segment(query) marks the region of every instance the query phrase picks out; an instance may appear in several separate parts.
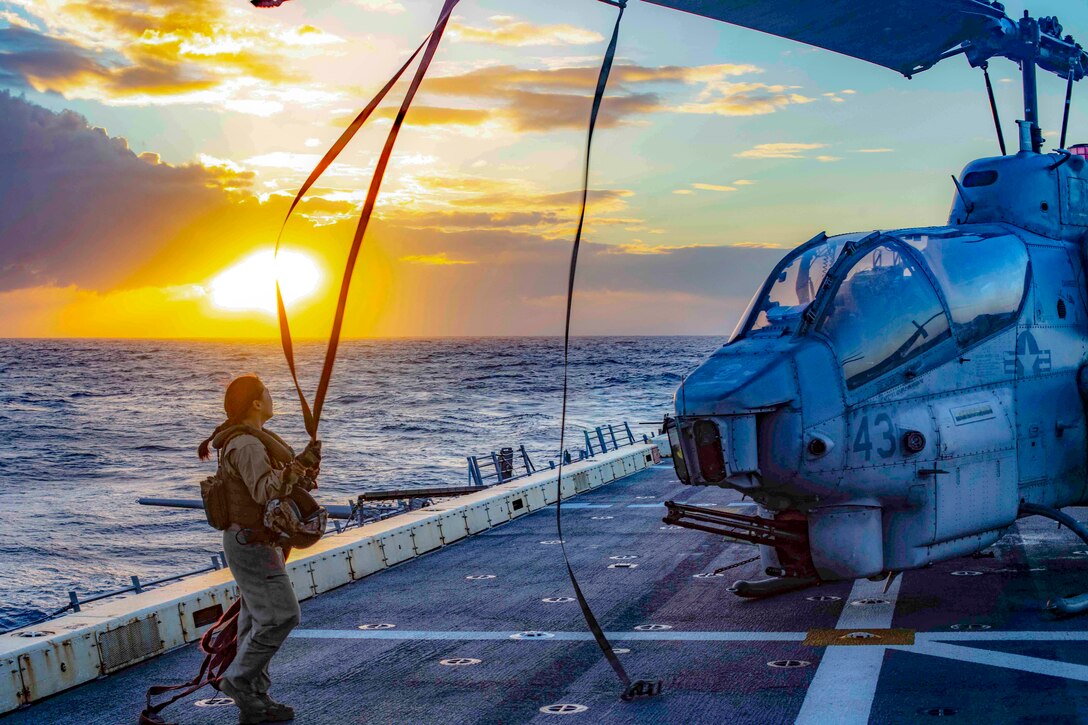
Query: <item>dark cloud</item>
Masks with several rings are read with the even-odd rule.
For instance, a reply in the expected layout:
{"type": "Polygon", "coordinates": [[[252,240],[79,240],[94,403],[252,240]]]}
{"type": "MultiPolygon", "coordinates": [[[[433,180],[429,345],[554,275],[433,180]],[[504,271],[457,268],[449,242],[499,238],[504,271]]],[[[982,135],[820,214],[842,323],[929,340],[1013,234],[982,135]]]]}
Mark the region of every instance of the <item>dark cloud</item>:
{"type": "MultiPolygon", "coordinates": [[[[411,334],[553,334],[560,333],[570,251],[570,240],[554,240],[503,230],[437,231],[381,228],[383,255],[393,259],[415,256],[445,255],[474,264],[435,266],[403,263],[397,267],[393,315],[410,323],[411,334]],[[448,310],[440,320],[425,311],[436,309],[448,310]]],[[[756,288],[787,250],[755,247],[683,247],[652,254],[622,253],[607,245],[583,244],[576,287],[574,326],[580,334],[729,334],[756,288]]],[[[393,329],[385,329],[384,334],[399,334],[393,329]]]]}
{"type": "Polygon", "coordinates": [[[46,36],[32,30],[15,26],[0,29],[0,85],[18,88],[32,88],[39,82],[48,87],[62,80],[101,75],[107,71],[98,63],[89,52],[67,41],[46,36]]]}
{"type": "MultiPolygon", "coordinates": [[[[622,62],[613,68],[599,123],[603,126],[618,126],[635,117],[658,112],[669,112],[726,115],[756,115],[772,113],[786,106],[813,100],[796,93],[792,87],[759,83],[734,83],[727,78],[761,72],[759,68],[749,65],[727,64],[686,67],[680,66],[653,67],[622,62]],[[667,103],[655,89],[682,86],[696,86],[701,89],[696,100],[685,103],[667,103]]],[[[584,128],[590,107],[590,94],[599,73],[598,67],[565,67],[541,69],[528,69],[507,65],[475,69],[461,74],[429,78],[424,83],[425,92],[435,95],[498,102],[490,117],[505,120],[517,131],[540,131],[584,128]]]]}
{"type": "Polygon", "coordinates": [[[0,85],[61,93],[82,88],[96,88],[109,96],[140,94],[158,95],[187,93],[214,87],[219,81],[192,68],[162,58],[146,57],[138,64],[130,64],[122,58],[104,59],[100,54],[63,39],[50,37],[25,28],[11,27],[0,30],[0,85]]]}
{"type": "Polygon", "coordinates": [[[93,99],[106,103],[184,102],[211,105],[235,103],[235,111],[267,113],[306,80],[295,62],[343,40],[308,24],[284,29],[255,15],[232,15],[227,4],[203,0],[179,4],[170,0],[118,0],[109,3],[67,2],[60,17],[41,23],[51,28],[47,34],[23,27],[0,28],[0,86],[61,94],[69,98],[93,99]]]}
{"type": "Polygon", "coordinates": [[[230,203],[225,188],[237,188],[248,183],[247,175],[210,169],[198,165],[176,166],[159,163],[154,155],[137,156],[122,138],[111,137],[102,129],[89,127],[84,118],[72,112],[53,113],[6,92],[0,92],[0,197],[5,201],[0,207],[0,290],[44,284],[74,284],[94,289],[105,289],[123,279],[132,269],[150,258],[196,218],[230,203]]]}

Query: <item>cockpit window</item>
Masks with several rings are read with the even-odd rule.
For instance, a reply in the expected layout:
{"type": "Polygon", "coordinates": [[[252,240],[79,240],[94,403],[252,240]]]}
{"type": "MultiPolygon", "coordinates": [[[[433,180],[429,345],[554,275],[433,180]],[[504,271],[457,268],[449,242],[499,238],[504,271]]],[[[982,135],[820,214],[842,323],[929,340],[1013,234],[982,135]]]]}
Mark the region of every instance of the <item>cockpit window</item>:
{"type": "Polygon", "coordinates": [[[920,251],[943,292],[952,317],[953,332],[961,346],[966,347],[987,337],[1015,321],[1025,292],[1028,261],[1027,252],[1022,241],[1012,235],[946,234],[932,236],[922,233],[902,238],[920,251]]]}
{"type": "Polygon", "coordinates": [[[939,298],[927,278],[897,245],[879,245],[861,257],[846,274],[817,330],[828,337],[839,358],[848,388],[856,388],[895,368],[950,337],[949,323],[939,298]]]}
{"type": "Polygon", "coordinates": [[[802,252],[797,252],[780,268],[773,284],[756,307],[757,312],[751,330],[758,330],[779,324],[787,318],[799,316],[813,300],[829,269],[838,257],[844,243],[844,238],[829,238],[821,243],[802,252]]]}

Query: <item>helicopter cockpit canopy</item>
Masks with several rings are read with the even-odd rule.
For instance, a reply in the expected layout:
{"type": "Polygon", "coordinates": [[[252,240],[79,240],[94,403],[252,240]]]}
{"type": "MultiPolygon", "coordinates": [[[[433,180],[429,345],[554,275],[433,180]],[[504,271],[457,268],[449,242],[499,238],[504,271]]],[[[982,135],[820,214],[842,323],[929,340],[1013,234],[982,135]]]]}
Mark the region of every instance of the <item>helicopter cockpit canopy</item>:
{"type": "Polygon", "coordinates": [[[751,333],[772,328],[784,327],[789,331],[791,323],[795,323],[814,300],[827,274],[838,258],[845,244],[864,236],[859,234],[843,235],[829,238],[822,234],[794,250],[782,260],[773,272],[771,278],[754,300],[733,337],[738,337],[741,330],[751,333]]]}
{"type": "Polygon", "coordinates": [[[855,388],[905,363],[949,338],[950,323],[934,287],[917,262],[899,245],[889,240],[860,255],[845,274],[815,330],[828,339],[838,356],[848,388],[855,388]]]}
{"type": "Polygon", "coordinates": [[[1027,289],[1029,259],[1023,241],[999,227],[977,225],[971,228],[918,229],[878,234],[819,237],[795,250],[780,263],[755,299],[740,329],[746,337],[795,333],[818,335],[827,341],[837,354],[848,389],[857,388],[947,342],[949,354],[957,354],[1015,323],[1027,289]],[[849,244],[851,251],[845,259],[842,254],[849,244]]]}

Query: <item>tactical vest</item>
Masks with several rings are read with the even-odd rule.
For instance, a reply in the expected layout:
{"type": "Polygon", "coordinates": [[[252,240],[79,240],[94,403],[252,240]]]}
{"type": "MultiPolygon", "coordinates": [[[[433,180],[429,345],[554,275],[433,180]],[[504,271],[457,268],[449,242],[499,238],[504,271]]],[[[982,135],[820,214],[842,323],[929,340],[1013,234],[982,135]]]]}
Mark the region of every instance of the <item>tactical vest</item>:
{"type": "Polygon", "coordinates": [[[241,435],[249,435],[259,439],[264,446],[274,470],[282,470],[294,457],[293,450],[278,436],[270,431],[255,429],[249,426],[234,426],[219,434],[213,442],[214,447],[220,451],[220,474],[226,484],[227,502],[230,522],[245,528],[260,531],[264,529],[264,505],[257,503],[250,493],[248,488],[235,469],[226,453],[226,449],[231,440],[241,435]]]}

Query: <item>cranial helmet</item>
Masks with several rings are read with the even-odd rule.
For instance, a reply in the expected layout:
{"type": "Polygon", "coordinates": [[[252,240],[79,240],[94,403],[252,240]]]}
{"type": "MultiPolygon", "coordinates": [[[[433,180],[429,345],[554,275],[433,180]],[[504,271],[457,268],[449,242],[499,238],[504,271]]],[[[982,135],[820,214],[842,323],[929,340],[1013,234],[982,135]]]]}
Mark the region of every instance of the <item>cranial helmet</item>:
{"type": "Polygon", "coordinates": [[[266,506],[264,516],[264,526],[278,536],[278,544],[300,549],[308,548],[319,541],[326,529],[328,515],[326,509],[320,506],[308,492],[296,486],[284,497],[271,500],[266,506]]]}

